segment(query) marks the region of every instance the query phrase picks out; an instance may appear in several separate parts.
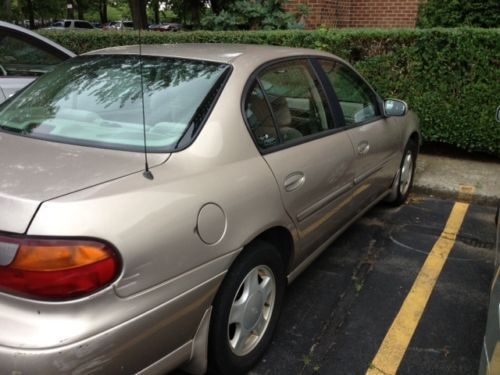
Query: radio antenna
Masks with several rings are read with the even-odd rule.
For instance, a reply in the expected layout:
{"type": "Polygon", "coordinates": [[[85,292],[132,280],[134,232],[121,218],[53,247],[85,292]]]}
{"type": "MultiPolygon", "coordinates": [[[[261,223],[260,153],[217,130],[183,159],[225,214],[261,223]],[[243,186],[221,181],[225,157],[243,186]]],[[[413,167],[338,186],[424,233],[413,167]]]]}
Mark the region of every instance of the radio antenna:
{"type": "Polygon", "coordinates": [[[147,151],[146,123],[145,111],[144,92],[143,67],[142,50],[141,27],[139,27],[139,67],[140,77],[141,103],[142,111],[143,133],[144,156],[145,160],[145,169],[142,175],[151,181],[154,177],[149,168],[148,162],[147,151]]]}

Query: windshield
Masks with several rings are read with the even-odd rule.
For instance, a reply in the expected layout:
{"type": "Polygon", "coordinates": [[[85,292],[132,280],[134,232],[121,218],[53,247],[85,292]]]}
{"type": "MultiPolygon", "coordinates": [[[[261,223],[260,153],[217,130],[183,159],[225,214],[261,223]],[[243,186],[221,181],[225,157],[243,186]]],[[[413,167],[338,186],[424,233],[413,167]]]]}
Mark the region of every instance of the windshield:
{"type": "Polygon", "coordinates": [[[0,106],[0,129],[25,136],[76,144],[131,150],[140,150],[144,145],[144,133],[142,96],[144,96],[144,116],[148,151],[173,151],[189,126],[198,127],[206,115],[228,69],[228,65],[203,61],[145,56],[142,57],[143,94],[141,90],[140,59],[135,55],[103,55],[77,57],[59,65],[51,72],[43,76],[16,97],[0,106]]]}

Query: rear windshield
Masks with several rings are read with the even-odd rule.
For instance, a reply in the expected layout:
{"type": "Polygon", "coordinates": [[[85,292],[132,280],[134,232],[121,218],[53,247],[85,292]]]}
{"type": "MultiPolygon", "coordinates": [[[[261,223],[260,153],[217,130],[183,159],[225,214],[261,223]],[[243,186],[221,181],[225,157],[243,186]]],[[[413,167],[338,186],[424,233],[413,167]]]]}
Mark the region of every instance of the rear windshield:
{"type": "Polygon", "coordinates": [[[0,106],[0,129],[25,136],[76,144],[140,151],[144,144],[144,130],[148,151],[174,151],[184,135],[193,133],[206,116],[229,70],[228,65],[202,61],[142,56],[142,83],[141,78],[141,61],[137,55],[102,55],[98,56],[82,56],[64,62],[15,97],[0,106]]]}

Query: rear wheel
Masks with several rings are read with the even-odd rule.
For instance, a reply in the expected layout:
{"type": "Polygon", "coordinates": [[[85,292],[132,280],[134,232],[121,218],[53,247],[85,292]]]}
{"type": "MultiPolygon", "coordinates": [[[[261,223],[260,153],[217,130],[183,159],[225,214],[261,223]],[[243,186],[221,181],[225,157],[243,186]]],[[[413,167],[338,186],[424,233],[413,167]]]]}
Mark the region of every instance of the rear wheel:
{"type": "Polygon", "coordinates": [[[411,190],[413,184],[413,180],[416,166],[416,161],[418,146],[413,140],[409,140],[406,146],[401,163],[399,173],[399,177],[397,183],[397,194],[395,200],[392,202],[396,205],[400,205],[406,201],[411,190]]]}
{"type": "Polygon", "coordinates": [[[271,245],[265,242],[256,242],[250,246],[229,270],[214,301],[211,322],[209,341],[209,367],[211,372],[219,374],[242,374],[248,372],[257,362],[264,353],[270,342],[278,320],[284,295],[286,282],[283,261],[277,250],[271,245]]]}

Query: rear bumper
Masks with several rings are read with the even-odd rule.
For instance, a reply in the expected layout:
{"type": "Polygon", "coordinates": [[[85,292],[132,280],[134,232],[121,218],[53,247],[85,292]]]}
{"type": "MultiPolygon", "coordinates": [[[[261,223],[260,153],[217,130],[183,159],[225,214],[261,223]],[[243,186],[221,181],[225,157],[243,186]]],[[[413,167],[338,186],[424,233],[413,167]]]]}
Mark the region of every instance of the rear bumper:
{"type": "MultiPolygon", "coordinates": [[[[26,344],[15,347],[0,346],[0,374],[100,374],[165,373],[189,360],[191,356],[192,341],[202,317],[213,298],[223,275],[218,275],[202,285],[144,313],[88,338],[70,344],[46,348],[27,349],[32,341],[37,341],[35,337],[26,335],[25,340],[26,344]]],[[[53,326],[54,331],[63,327],[53,326]]],[[[81,322],[74,321],[75,326],[81,322]]],[[[88,324],[82,320],[81,324],[88,324]]]]}

